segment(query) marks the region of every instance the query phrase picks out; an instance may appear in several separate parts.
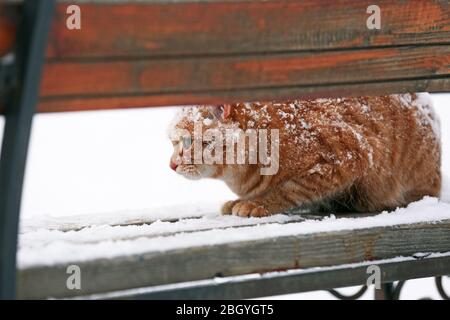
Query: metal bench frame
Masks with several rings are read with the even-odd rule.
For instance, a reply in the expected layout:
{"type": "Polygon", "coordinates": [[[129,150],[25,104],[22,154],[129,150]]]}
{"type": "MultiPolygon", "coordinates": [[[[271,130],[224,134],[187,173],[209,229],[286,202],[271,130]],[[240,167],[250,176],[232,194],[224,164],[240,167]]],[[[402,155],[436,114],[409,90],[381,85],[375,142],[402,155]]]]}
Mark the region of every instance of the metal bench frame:
{"type": "Polygon", "coordinates": [[[54,6],[54,0],[43,0],[37,1],[29,0],[24,3],[15,51],[15,55],[13,64],[0,69],[8,93],[5,99],[5,123],[0,162],[0,219],[0,299],[13,299],[16,295],[16,259],[18,227],[24,175],[33,116],[35,112],[38,97],[41,74],[48,34],[54,6]]]}

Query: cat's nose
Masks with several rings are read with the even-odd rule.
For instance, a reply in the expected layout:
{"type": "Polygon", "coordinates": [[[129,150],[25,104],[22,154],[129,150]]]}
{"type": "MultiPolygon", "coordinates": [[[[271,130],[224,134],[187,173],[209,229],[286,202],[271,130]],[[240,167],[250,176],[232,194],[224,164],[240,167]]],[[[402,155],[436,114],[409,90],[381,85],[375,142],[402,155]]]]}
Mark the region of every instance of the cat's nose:
{"type": "Polygon", "coordinates": [[[175,171],[176,171],[176,170],[178,166],[177,164],[171,161],[170,162],[170,168],[175,171]]]}

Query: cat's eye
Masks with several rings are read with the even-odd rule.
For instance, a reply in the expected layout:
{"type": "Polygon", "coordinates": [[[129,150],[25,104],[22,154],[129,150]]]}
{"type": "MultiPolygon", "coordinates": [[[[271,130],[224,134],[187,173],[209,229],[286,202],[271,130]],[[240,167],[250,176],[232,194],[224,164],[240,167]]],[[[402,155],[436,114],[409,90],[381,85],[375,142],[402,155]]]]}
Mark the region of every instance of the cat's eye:
{"type": "Polygon", "coordinates": [[[190,148],[192,144],[192,140],[190,136],[186,136],[182,138],[182,145],[183,149],[187,150],[188,149],[190,148]]]}

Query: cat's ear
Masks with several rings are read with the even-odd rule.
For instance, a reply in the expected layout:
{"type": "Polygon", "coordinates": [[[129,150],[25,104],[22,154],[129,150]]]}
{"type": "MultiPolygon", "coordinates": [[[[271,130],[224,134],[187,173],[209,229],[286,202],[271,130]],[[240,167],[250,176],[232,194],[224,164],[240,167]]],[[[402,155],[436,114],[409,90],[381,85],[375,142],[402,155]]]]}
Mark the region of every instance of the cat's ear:
{"type": "Polygon", "coordinates": [[[224,119],[228,119],[230,117],[231,113],[231,105],[229,104],[227,104],[222,106],[223,108],[223,117],[224,119]]]}
{"type": "Polygon", "coordinates": [[[215,106],[213,112],[215,117],[220,120],[226,120],[230,117],[231,113],[231,104],[225,104],[221,105],[215,106]]]}

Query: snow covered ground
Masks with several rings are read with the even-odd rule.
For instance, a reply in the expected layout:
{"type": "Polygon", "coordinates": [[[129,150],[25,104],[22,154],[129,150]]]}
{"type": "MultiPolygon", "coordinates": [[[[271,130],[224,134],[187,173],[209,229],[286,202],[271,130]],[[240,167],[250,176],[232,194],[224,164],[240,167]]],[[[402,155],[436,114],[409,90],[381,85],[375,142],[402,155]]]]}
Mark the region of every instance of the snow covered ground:
{"type": "MultiPolygon", "coordinates": [[[[177,175],[169,169],[168,163],[172,147],[166,136],[166,128],[174,113],[173,108],[39,115],[35,118],[28,162],[22,208],[21,225],[22,230],[19,263],[24,266],[45,261],[61,262],[58,249],[52,246],[52,242],[76,241],[70,238],[70,233],[64,235],[61,231],[48,229],[78,228],[88,224],[96,225],[84,240],[106,238],[118,231],[113,227],[109,230],[105,224],[132,223],[144,219],[164,219],[167,206],[176,206],[176,210],[170,212],[178,217],[196,217],[207,206],[209,214],[198,221],[208,228],[217,223],[216,209],[222,201],[235,197],[221,182],[211,180],[189,181],[177,175]],[[36,245],[49,244],[38,251],[36,245]]],[[[391,214],[366,219],[358,225],[363,226],[391,223],[401,223],[414,220],[450,218],[450,204],[429,198],[391,214]]],[[[441,118],[443,146],[443,175],[450,175],[450,95],[433,95],[436,109],[441,118]]],[[[409,287],[414,288],[419,298],[425,295],[438,298],[430,278],[408,282],[405,291],[405,297],[414,298],[407,292],[409,287]]],[[[321,222],[312,222],[303,230],[325,230],[329,228],[357,228],[358,224],[349,221],[329,219],[321,222]]],[[[151,226],[130,226],[123,230],[121,236],[130,236],[134,233],[160,235],[165,233],[163,221],[151,226]]],[[[294,295],[285,298],[327,298],[328,294],[321,292],[294,295]]],[[[450,183],[445,179],[442,201],[450,201],[450,183]]],[[[293,232],[292,227],[295,223],[277,226],[277,233],[293,232]]],[[[220,222],[231,225],[244,222],[238,218],[229,216],[229,220],[220,222]]],[[[104,252],[92,246],[92,251],[84,252],[86,257],[104,252]]],[[[273,232],[273,222],[268,219],[266,227],[273,232]]],[[[181,230],[189,230],[190,226],[180,224],[181,230]]],[[[247,236],[254,235],[250,225],[247,236]]],[[[166,244],[176,246],[177,242],[166,244]]],[[[129,246],[121,250],[130,250],[129,246]]],[[[278,217],[270,219],[287,219],[278,217]]],[[[76,252],[77,246],[71,248],[76,252]]]]}

